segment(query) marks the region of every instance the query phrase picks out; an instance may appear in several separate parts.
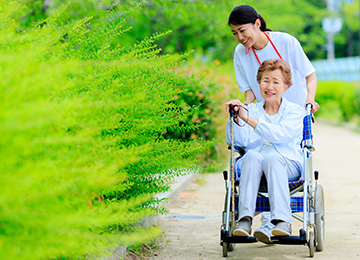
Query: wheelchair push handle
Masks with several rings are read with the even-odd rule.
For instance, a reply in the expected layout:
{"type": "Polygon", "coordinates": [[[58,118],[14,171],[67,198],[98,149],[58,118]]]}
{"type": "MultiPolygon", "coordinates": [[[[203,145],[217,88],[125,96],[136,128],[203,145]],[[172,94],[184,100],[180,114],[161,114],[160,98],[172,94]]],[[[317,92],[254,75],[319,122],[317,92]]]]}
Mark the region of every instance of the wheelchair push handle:
{"type": "Polygon", "coordinates": [[[303,140],[303,147],[305,147],[310,151],[312,152],[316,150],[315,149],[313,146],[312,124],[313,122],[314,124],[314,118],[312,112],[311,112],[313,104],[309,103],[307,104],[306,105],[306,117],[305,115],[304,119],[303,140]]]}
{"type": "Polygon", "coordinates": [[[315,119],[312,112],[311,113],[313,106],[311,103],[307,103],[306,106],[306,115],[311,117],[312,123],[316,122],[315,121],[315,119]]]}
{"type": "Polygon", "coordinates": [[[307,113],[305,114],[310,115],[313,113],[311,112],[313,105],[311,103],[307,103],[305,107],[306,107],[306,109],[307,113]]]}

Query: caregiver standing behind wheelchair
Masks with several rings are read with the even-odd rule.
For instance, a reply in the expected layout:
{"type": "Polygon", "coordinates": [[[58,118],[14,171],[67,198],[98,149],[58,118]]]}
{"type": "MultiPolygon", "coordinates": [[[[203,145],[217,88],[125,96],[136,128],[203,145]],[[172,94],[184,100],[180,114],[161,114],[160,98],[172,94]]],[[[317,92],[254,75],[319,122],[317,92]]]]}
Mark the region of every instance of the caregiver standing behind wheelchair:
{"type": "MultiPolygon", "coordinates": [[[[262,174],[266,175],[270,205],[271,222],[274,226],[270,233],[274,236],[286,236],[291,234],[292,214],[290,206],[290,196],[288,182],[297,180],[301,177],[303,159],[300,146],[302,138],[303,119],[305,114],[304,108],[287,100],[284,96],[292,84],[291,79],[291,73],[288,63],[277,59],[264,61],[260,67],[256,78],[259,84],[259,93],[262,97],[263,101],[246,105],[238,100],[232,100],[226,103],[226,110],[228,114],[232,104],[239,124],[234,126],[235,146],[244,146],[246,152],[241,161],[241,171],[239,187],[239,216],[232,236],[249,236],[251,232],[251,227],[256,207],[256,199],[262,174]]],[[[228,144],[230,139],[229,121],[228,122],[226,132],[228,144]]]]}
{"type": "Polygon", "coordinates": [[[317,84],[317,80],[315,70],[303,50],[297,39],[287,33],[277,32],[273,32],[267,28],[266,23],[262,16],[256,12],[254,8],[248,5],[242,5],[234,8],[229,17],[228,23],[235,38],[239,43],[235,49],[234,60],[235,73],[240,92],[245,92],[245,104],[263,100],[262,96],[260,95],[258,83],[256,81],[256,76],[258,68],[264,60],[279,58],[289,63],[292,74],[293,87],[283,95],[287,99],[304,107],[306,103],[311,103],[313,106],[312,112],[314,113],[319,109],[319,105],[314,101],[317,84]]]}
{"type": "MultiPolygon", "coordinates": [[[[279,58],[288,62],[292,73],[292,78],[293,86],[283,95],[286,99],[303,107],[308,103],[312,103],[312,112],[314,113],[319,109],[319,105],[315,101],[315,96],[317,84],[317,80],[315,70],[303,50],[297,39],[287,33],[273,32],[267,27],[264,19],[254,8],[248,5],[242,5],[234,8],[229,16],[228,23],[235,38],[240,44],[237,45],[234,55],[234,64],[236,79],[240,92],[245,92],[245,104],[249,104],[255,101],[259,102],[263,101],[263,97],[261,96],[258,83],[256,80],[256,75],[259,67],[264,60],[279,58]]],[[[270,233],[273,226],[269,221],[269,214],[264,212],[261,219],[263,224],[254,234],[260,242],[271,243],[270,237],[270,233]]],[[[239,169],[238,164],[235,168],[239,169]]]]}

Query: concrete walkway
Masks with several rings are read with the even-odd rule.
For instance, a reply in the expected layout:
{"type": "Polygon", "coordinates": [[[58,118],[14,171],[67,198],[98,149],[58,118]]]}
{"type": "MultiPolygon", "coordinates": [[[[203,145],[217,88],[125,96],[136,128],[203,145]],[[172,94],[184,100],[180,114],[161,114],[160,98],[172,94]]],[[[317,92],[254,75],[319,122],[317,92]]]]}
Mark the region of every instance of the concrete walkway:
{"type": "MultiPolygon", "coordinates": [[[[329,125],[318,121],[314,126],[314,145],[316,149],[314,156],[314,169],[319,170],[320,174],[319,182],[323,185],[325,191],[326,229],[326,236],[325,251],[316,253],[314,259],[360,259],[360,171],[357,163],[360,162],[360,134],[348,129],[329,125]]],[[[164,234],[159,243],[159,248],[151,259],[156,260],[170,259],[175,260],[202,259],[207,260],[222,259],[222,249],[219,243],[219,237],[225,190],[222,173],[203,175],[190,184],[171,205],[169,213],[161,218],[161,226],[164,230],[164,234]]],[[[228,259],[285,259],[307,259],[310,251],[304,246],[268,245],[257,243],[237,245],[234,251],[229,253],[228,259]]],[[[297,234],[302,224],[294,219],[293,235],[297,234]]],[[[259,217],[255,217],[254,228],[259,226],[259,217]]]]}

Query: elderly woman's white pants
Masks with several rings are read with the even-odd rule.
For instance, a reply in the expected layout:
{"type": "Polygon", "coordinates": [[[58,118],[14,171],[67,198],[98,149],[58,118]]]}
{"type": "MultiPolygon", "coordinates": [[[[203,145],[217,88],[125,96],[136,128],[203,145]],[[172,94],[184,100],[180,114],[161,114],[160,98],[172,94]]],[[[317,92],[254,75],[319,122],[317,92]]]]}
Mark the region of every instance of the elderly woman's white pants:
{"type": "Polygon", "coordinates": [[[300,172],[297,166],[290,160],[276,152],[268,153],[265,157],[258,152],[251,150],[245,154],[242,164],[239,189],[239,219],[240,219],[246,216],[254,217],[256,206],[256,199],[262,174],[265,174],[267,182],[271,213],[271,220],[282,220],[292,224],[292,218],[290,204],[290,194],[288,182],[296,180],[300,177],[300,172]]]}

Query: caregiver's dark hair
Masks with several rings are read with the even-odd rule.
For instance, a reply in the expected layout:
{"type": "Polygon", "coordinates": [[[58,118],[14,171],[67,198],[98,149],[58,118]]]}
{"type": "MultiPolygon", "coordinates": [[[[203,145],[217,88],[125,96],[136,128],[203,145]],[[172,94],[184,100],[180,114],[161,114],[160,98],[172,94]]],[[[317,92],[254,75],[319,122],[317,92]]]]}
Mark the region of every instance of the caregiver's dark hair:
{"type": "Polygon", "coordinates": [[[266,27],[266,23],[263,17],[259,14],[258,14],[254,8],[248,5],[241,5],[236,7],[232,10],[232,11],[229,17],[228,23],[229,27],[231,24],[234,25],[240,25],[250,23],[255,24],[255,23],[258,18],[261,22],[260,30],[263,31],[270,31],[272,30],[266,27]]]}

